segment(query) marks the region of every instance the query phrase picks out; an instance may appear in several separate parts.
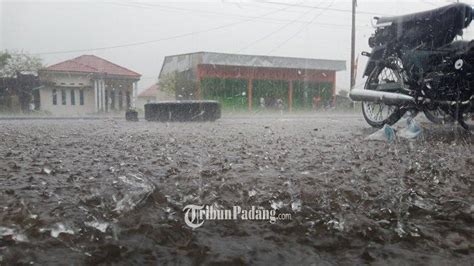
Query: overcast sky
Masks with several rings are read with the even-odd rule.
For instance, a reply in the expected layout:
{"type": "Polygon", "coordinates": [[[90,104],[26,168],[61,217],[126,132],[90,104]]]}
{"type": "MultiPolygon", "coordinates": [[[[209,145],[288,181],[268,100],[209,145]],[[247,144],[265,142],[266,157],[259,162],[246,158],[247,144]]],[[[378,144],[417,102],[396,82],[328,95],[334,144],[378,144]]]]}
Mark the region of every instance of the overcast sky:
{"type": "MultiPolygon", "coordinates": [[[[350,59],[350,46],[351,0],[297,0],[293,1],[263,0],[155,1],[102,0],[90,1],[20,1],[0,0],[0,50],[21,50],[41,57],[46,66],[84,54],[94,54],[143,74],[142,80],[138,83],[140,91],[156,81],[165,55],[169,55],[201,51],[299,57],[346,60],[348,70],[350,59]]],[[[401,1],[389,0],[370,1],[359,0],[357,22],[357,54],[364,50],[369,51],[367,39],[372,33],[371,18],[376,15],[392,15],[403,14],[430,9],[448,4],[454,1],[438,0],[401,1]]],[[[349,75],[347,71],[338,73],[337,82],[337,89],[347,89],[349,85],[349,75]]],[[[363,83],[361,76],[365,61],[361,56],[359,63],[357,86],[363,83]]],[[[474,39],[474,30],[470,29],[465,33],[464,39],[474,39]]],[[[474,6],[474,0],[462,1],[474,6]]]]}

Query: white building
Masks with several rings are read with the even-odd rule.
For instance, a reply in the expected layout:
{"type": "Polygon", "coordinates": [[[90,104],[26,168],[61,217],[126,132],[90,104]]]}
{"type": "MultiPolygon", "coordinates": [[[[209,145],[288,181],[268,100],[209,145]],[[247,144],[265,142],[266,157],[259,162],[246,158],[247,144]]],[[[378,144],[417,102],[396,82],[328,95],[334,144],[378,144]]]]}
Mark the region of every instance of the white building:
{"type": "Polygon", "coordinates": [[[141,75],[135,72],[93,55],[82,55],[82,56],[53,65],[39,71],[40,80],[43,85],[40,89],[40,109],[49,112],[54,115],[64,115],[68,116],[75,115],[82,115],[119,112],[131,107],[135,98],[137,89],[137,83],[141,75]]]}
{"type": "Polygon", "coordinates": [[[175,98],[174,93],[171,93],[161,90],[158,84],[155,84],[138,94],[136,102],[136,108],[144,110],[144,105],[147,103],[155,102],[160,101],[170,101],[175,100],[175,98]]]}

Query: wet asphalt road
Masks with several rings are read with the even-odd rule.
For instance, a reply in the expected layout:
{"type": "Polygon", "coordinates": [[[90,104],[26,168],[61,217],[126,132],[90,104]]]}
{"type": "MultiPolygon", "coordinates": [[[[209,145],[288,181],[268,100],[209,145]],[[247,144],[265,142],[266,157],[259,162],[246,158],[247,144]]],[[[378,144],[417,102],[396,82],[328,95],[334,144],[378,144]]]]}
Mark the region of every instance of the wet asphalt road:
{"type": "Polygon", "coordinates": [[[474,153],[474,138],[449,126],[434,126],[421,119],[424,135],[413,142],[401,139],[393,143],[365,140],[373,132],[360,115],[324,113],[291,115],[227,116],[213,123],[154,123],[142,121],[135,123],[115,119],[97,120],[0,120],[0,264],[22,263],[51,264],[96,264],[100,263],[137,264],[149,263],[172,264],[347,264],[453,264],[470,265],[474,259],[474,195],[473,191],[474,153]],[[208,205],[223,209],[238,206],[245,208],[255,206],[290,214],[292,219],[271,224],[267,221],[205,221],[201,227],[193,230],[184,223],[183,207],[189,204],[208,205]]]}

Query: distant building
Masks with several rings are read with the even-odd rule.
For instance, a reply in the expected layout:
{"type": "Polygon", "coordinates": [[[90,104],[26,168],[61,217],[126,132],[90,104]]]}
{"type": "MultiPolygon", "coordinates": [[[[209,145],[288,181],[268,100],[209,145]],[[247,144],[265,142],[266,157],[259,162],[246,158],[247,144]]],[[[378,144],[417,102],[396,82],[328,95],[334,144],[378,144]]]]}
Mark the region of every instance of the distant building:
{"type": "Polygon", "coordinates": [[[83,55],[76,58],[55,64],[39,71],[40,80],[43,85],[40,89],[40,109],[51,113],[54,115],[81,115],[113,112],[124,110],[132,106],[137,87],[137,83],[141,76],[140,74],[93,55],[83,55]]]}
{"type": "Polygon", "coordinates": [[[155,84],[138,94],[136,103],[136,107],[143,110],[146,103],[154,102],[159,101],[173,100],[176,98],[172,94],[165,92],[161,90],[158,84],[155,84]]]}
{"type": "Polygon", "coordinates": [[[199,52],[188,54],[174,55],[165,57],[159,78],[164,79],[174,74],[179,75],[180,79],[188,80],[185,86],[177,86],[176,99],[211,99],[220,101],[224,108],[250,110],[257,109],[276,108],[289,110],[296,109],[312,109],[317,98],[322,104],[333,104],[335,99],[336,72],[347,69],[345,61],[335,60],[247,55],[204,52],[199,52]]]}

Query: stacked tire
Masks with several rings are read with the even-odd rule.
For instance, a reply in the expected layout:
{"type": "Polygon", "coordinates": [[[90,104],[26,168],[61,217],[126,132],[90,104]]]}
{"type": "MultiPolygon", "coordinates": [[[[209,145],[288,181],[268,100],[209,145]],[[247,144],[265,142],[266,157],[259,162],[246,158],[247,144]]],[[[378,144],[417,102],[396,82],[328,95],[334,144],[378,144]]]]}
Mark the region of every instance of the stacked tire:
{"type": "Polygon", "coordinates": [[[145,104],[145,120],[150,121],[170,122],[175,121],[181,122],[190,121],[215,121],[221,117],[221,107],[218,101],[180,101],[178,102],[162,102],[145,104]]]}

